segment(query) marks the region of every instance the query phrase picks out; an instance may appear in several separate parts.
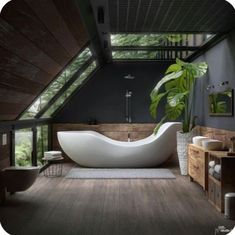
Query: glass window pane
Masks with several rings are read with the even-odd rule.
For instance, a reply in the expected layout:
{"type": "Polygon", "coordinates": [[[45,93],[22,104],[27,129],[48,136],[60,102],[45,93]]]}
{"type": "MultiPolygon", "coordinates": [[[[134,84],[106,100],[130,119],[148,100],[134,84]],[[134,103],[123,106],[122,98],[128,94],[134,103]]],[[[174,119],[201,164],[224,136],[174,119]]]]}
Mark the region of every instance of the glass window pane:
{"type": "Polygon", "coordinates": [[[48,125],[44,125],[42,126],[38,126],[37,129],[37,165],[39,166],[43,166],[45,163],[46,162],[41,159],[44,157],[44,152],[47,151],[48,151],[48,125]]]}
{"type": "Polygon", "coordinates": [[[71,78],[82,66],[87,60],[91,58],[92,54],[89,48],[85,48],[72,63],[67,66],[67,67],[56,80],[49,85],[49,86],[40,96],[30,107],[23,115],[20,119],[30,119],[34,118],[37,114],[39,112],[45,107],[48,103],[71,78]]]}
{"type": "Polygon", "coordinates": [[[111,34],[111,46],[158,46],[163,45],[168,46],[172,45],[191,46],[199,46],[201,45],[213,37],[215,35],[209,34],[143,34],[139,33],[141,34],[111,34]]]}
{"type": "Polygon", "coordinates": [[[32,140],[33,138],[31,129],[23,129],[15,131],[15,158],[16,166],[30,166],[32,163],[31,159],[32,157],[32,140]]]}
{"type": "Polygon", "coordinates": [[[51,116],[66,100],[77,88],[83,84],[83,83],[94,70],[97,66],[96,61],[95,61],[91,63],[87,68],[75,81],[63,94],[59,97],[55,103],[51,105],[51,106],[46,112],[43,116],[45,118],[51,117],[51,116]]]}
{"type": "Polygon", "coordinates": [[[112,54],[113,59],[156,59],[156,52],[154,51],[113,51],[112,54]]]}

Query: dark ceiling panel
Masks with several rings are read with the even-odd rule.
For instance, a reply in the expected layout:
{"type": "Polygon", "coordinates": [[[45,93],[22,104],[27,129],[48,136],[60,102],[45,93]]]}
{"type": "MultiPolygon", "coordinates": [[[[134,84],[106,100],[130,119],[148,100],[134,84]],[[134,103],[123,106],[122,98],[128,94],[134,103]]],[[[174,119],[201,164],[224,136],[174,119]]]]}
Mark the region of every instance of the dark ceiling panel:
{"type": "MultiPolygon", "coordinates": [[[[58,11],[55,5],[54,4],[53,0],[42,0],[38,1],[32,0],[25,0],[37,16],[54,36],[67,51],[70,55],[71,56],[75,56],[78,51],[79,51],[80,47],[68,28],[63,18],[58,11]]],[[[56,0],[59,1],[61,0],[56,0]]]]}
{"type": "Polygon", "coordinates": [[[4,19],[20,32],[27,38],[33,42],[39,48],[49,56],[55,61],[62,66],[64,66],[70,58],[70,57],[66,50],[58,42],[42,23],[34,14],[28,5],[22,0],[16,0],[18,1],[10,2],[4,9],[1,15],[4,19]]]}
{"type": "Polygon", "coordinates": [[[44,86],[40,84],[27,79],[25,79],[21,77],[13,75],[4,71],[1,71],[0,82],[0,88],[5,88],[10,89],[16,91],[22,92],[28,94],[33,94],[31,95],[38,94],[44,87],[44,86]]]}
{"type": "Polygon", "coordinates": [[[36,66],[42,70],[52,75],[53,75],[61,70],[61,66],[59,65],[31,42],[24,37],[15,29],[4,20],[0,17],[0,45],[11,52],[13,54],[15,54],[21,58],[23,58],[28,62],[36,66]]]}
{"type": "Polygon", "coordinates": [[[114,33],[123,32],[212,32],[216,33],[221,32],[226,32],[235,27],[235,12],[232,6],[225,1],[221,0],[107,0],[109,5],[110,31],[114,33]]]}
{"type": "Polygon", "coordinates": [[[9,103],[22,104],[28,104],[29,100],[32,100],[33,96],[28,94],[22,93],[24,92],[18,92],[10,89],[0,88],[0,100],[5,103],[9,103]]]}
{"type": "Polygon", "coordinates": [[[1,106],[0,113],[0,118],[2,114],[3,115],[7,113],[9,115],[17,115],[17,113],[18,113],[24,108],[24,104],[18,104],[10,103],[6,103],[0,102],[0,108],[1,106]]]}
{"type": "Polygon", "coordinates": [[[32,0],[12,0],[3,10],[0,17],[0,89],[0,120],[10,120],[18,117],[35,99],[58,74],[60,74],[67,65],[89,41],[88,37],[79,13],[75,0],[42,0],[38,1],[32,0]]]}
{"type": "MultiPolygon", "coordinates": [[[[45,85],[49,83],[52,78],[48,73],[42,71],[38,68],[31,64],[23,60],[17,56],[12,54],[12,53],[0,47],[0,70],[5,71],[14,75],[19,76],[26,79],[34,81],[40,84],[44,84],[45,85]]],[[[0,76],[2,76],[1,74],[0,72],[0,76]]]]}
{"type": "Polygon", "coordinates": [[[65,0],[54,0],[54,4],[55,4],[58,10],[66,23],[72,34],[77,41],[77,42],[81,49],[88,41],[88,37],[87,32],[83,25],[82,21],[80,17],[79,9],[77,8],[77,4],[75,4],[75,1],[77,0],[69,0],[71,1],[65,0]]]}

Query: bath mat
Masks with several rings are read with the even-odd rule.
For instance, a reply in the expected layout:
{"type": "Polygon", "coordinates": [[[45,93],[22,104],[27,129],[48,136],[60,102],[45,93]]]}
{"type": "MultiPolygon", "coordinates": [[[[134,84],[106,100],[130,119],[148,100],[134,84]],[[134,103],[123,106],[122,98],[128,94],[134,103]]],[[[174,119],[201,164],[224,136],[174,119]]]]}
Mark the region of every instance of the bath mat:
{"type": "Polygon", "coordinates": [[[150,168],[130,168],[132,169],[126,168],[119,169],[115,168],[114,169],[98,168],[85,168],[75,167],[77,168],[72,168],[67,174],[64,178],[71,179],[127,179],[131,178],[142,179],[174,179],[176,178],[172,172],[168,169],[150,168]]]}

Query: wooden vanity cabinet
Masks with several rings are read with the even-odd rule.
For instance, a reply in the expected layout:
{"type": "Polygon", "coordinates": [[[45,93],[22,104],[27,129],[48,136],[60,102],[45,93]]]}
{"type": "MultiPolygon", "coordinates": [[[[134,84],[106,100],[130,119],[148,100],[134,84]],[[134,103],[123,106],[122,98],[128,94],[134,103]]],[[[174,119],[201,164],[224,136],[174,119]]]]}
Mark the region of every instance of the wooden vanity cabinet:
{"type": "Polygon", "coordinates": [[[209,161],[215,161],[216,164],[221,164],[221,175],[220,180],[217,179],[210,175],[208,177],[208,198],[209,202],[215,206],[219,211],[223,213],[224,211],[224,197],[226,193],[231,192],[235,192],[235,156],[227,156],[227,152],[210,152],[208,158],[209,161]]]}
{"type": "Polygon", "coordinates": [[[207,191],[208,189],[208,179],[207,181],[208,175],[208,166],[207,168],[208,162],[208,151],[205,151],[202,147],[194,145],[195,144],[189,144],[188,149],[188,172],[191,181],[195,181],[196,182],[203,187],[203,189],[207,191]]]}

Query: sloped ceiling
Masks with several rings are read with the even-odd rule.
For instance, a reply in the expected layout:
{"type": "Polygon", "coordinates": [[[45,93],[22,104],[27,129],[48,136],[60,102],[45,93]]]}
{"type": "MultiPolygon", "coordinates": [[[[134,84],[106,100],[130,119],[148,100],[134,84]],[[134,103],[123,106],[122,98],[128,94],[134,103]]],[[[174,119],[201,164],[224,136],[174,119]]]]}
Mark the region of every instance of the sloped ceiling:
{"type": "Polygon", "coordinates": [[[0,115],[0,120],[14,120],[26,107],[30,105],[35,98],[63,69],[88,41],[88,36],[84,26],[75,0],[13,0],[5,6],[0,16],[0,115]]]}
{"type": "Polygon", "coordinates": [[[108,6],[110,26],[110,32],[210,32],[214,33],[230,31],[235,25],[235,12],[232,6],[224,0],[108,0],[108,6]]]}

